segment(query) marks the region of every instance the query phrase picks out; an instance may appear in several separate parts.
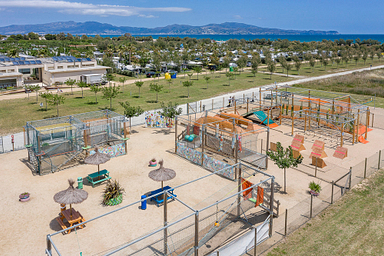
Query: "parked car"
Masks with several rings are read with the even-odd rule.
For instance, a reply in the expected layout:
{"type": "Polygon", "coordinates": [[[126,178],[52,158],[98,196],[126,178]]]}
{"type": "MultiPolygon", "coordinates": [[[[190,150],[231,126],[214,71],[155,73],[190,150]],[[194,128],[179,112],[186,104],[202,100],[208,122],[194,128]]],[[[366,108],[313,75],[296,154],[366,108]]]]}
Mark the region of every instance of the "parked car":
{"type": "Polygon", "coordinates": [[[146,72],[146,76],[149,78],[154,77],[154,76],[159,77],[160,75],[160,71],[159,73],[152,71],[148,71],[150,72],[146,72]]]}

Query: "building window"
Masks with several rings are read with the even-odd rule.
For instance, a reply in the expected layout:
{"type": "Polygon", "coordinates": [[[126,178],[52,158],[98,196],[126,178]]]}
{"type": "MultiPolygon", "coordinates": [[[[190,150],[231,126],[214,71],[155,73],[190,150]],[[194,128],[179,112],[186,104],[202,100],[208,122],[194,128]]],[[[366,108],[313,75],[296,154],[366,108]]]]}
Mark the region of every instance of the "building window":
{"type": "Polygon", "coordinates": [[[19,69],[19,72],[23,74],[30,74],[31,72],[32,71],[28,68],[29,69],[19,69]]]}
{"type": "Polygon", "coordinates": [[[9,68],[8,73],[12,73],[16,71],[14,69],[10,69],[9,68]]]}
{"type": "Polygon", "coordinates": [[[63,69],[63,66],[59,66],[56,68],[60,69],[63,69]]]}

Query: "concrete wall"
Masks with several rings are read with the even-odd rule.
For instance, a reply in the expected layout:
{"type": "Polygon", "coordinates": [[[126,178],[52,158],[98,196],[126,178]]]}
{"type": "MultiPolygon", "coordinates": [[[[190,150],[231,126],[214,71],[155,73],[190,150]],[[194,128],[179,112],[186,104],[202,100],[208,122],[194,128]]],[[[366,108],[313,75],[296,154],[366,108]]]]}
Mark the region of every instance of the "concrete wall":
{"type": "Polygon", "coordinates": [[[80,69],[76,70],[75,70],[68,72],[52,73],[48,71],[43,71],[43,83],[49,85],[53,85],[57,82],[62,83],[69,79],[73,79],[79,81],[81,75],[92,74],[102,74],[100,75],[106,74],[106,69],[104,68],[92,70],[86,70],[78,68],[80,69]]]}

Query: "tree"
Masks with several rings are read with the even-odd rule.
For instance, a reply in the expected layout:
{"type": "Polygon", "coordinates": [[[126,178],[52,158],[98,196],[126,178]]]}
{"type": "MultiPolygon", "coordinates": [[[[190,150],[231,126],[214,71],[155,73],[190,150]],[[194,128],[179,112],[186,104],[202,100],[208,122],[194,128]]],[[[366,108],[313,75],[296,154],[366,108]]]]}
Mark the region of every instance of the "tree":
{"type": "Polygon", "coordinates": [[[328,58],[323,58],[322,61],[323,66],[324,65],[326,71],[326,66],[327,66],[329,62],[328,58]]]}
{"type": "Polygon", "coordinates": [[[173,82],[174,81],[170,78],[166,79],[167,83],[168,81],[169,89],[169,93],[171,90],[171,85],[173,82]]]}
{"type": "Polygon", "coordinates": [[[197,76],[197,80],[200,80],[198,78],[198,74],[201,73],[202,69],[202,67],[198,66],[197,66],[192,69],[196,72],[197,76]]]}
{"type": "Polygon", "coordinates": [[[115,76],[113,74],[109,73],[107,73],[106,76],[106,78],[110,86],[110,82],[113,81],[115,76]]]}
{"type": "Polygon", "coordinates": [[[151,91],[155,91],[156,93],[156,104],[158,101],[158,93],[162,91],[163,87],[163,85],[160,85],[156,83],[151,83],[150,85],[150,89],[151,91]]]}
{"type": "Polygon", "coordinates": [[[271,159],[280,169],[284,169],[284,193],[286,193],[286,169],[292,167],[297,167],[299,163],[300,165],[302,162],[303,158],[301,155],[297,158],[294,158],[293,154],[293,150],[291,146],[285,149],[282,147],[280,142],[277,142],[276,149],[278,150],[275,152],[271,150],[267,151],[267,154],[271,159]]]}
{"type": "Polygon", "coordinates": [[[292,69],[292,65],[288,63],[287,62],[285,68],[287,72],[287,77],[290,75],[288,74],[291,69],[292,69]]]}
{"type": "Polygon", "coordinates": [[[364,66],[366,63],[366,61],[368,57],[368,52],[365,50],[362,55],[362,58],[364,62],[364,66]]]}
{"type": "Polygon", "coordinates": [[[127,101],[125,102],[119,102],[119,103],[124,109],[124,115],[129,118],[130,124],[130,128],[131,130],[132,123],[131,121],[132,117],[141,115],[144,111],[140,106],[136,107],[132,106],[129,105],[131,104],[127,101]]]}
{"type": "Polygon", "coordinates": [[[375,54],[374,50],[371,50],[370,55],[371,60],[371,64],[373,64],[373,62],[375,54]]]}
{"type": "Polygon", "coordinates": [[[208,90],[208,86],[209,80],[212,78],[208,76],[204,76],[204,78],[207,84],[207,88],[208,90]]]}
{"type": "Polygon", "coordinates": [[[225,74],[228,79],[229,83],[229,87],[230,86],[230,82],[231,78],[233,75],[234,74],[230,72],[226,72],[226,74],[225,74]]]}
{"type": "Polygon", "coordinates": [[[51,105],[55,105],[57,108],[57,117],[59,117],[59,105],[64,104],[65,98],[64,96],[57,94],[53,94],[49,101],[51,105]]]}
{"type": "Polygon", "coordinates": [[[298,73],[299,76],[299,73],[302,63],[299,58],[296,62],[295,60],[295,67],[298,73]]]}
{"type": "Polygon", "coordinates": [[[338,67],[338,66],[341,62],[341,60],[338,56],[336,59],[335,57],[335,61],[337,64],[337,69],[338,67]]]}
{"type": "Polygon", "coordinates": [[[238,67],[242,70],[240,71],[243,71],[243,68],[246,66],[247,62],[247,58],[245,56],[241,56],[238,60],[237,63],[238,67]]]}
{"type": "Polygon", "coordinates": [[[122,89],[124,92],[124,85],[127,80],[127,77],[119,77],[119,82],[122,83],[122,89]]]}
{"type": "Polygon", "coordinates": [[[36,103],[38,103],[38,91],[42,89],[41,88],[39,85],[32,85],[30,88],[32,92],[33,90],[36,94],[36,103]]]}
{"type": "Polygon", "coordinates": [[[380,50],[379,49],[376,53],[377,59],[378,57],[379,62],[381,62],[382,55],[380,50]]]}
{"type": "Polygon", "coordinates": [[[102,88],[103,98],[111,100],[110,101],[110,108],[112,111],[112,99],[117,97],[119,92],[119,89],[121,88],[114,86],[110,86],[108,87],[104,87],[102,88]]]}
{"type": "Polygon", "coordinates": [[[140,81],[136,81],[135,84],[139,89],[139,98],[140,96],[140,92],[141,88],[144,83],[145,82],[140,81]]]}
{"type": "Polygon", "coordinates": [[[97,93],[101,91],[102,89],[103,88],[96,85],[94,85],[90,87],[91,92],[94,92],[95,93],[96,105],[98,102],[97,97],[97,93]]]}
{"type": "Polygon", "coordinates": [[[188,74],[189,78],[189,82],[190,81],[192,76],[193,76],[193,72],[192,72],[188,74]]]}
{"type": "Polygon", "coordinates": [[[309,63],[312,68],[312,74],[314,72],[314,68],[316,63],[315,59],[312,57],[311,59],[310,57],[309,63]]]}
{"type": "Polygon", "coordinates": [[[171,103],[173,102],[168,102],[168,105],[165,105],[164,102],[161,102],[161,106],[162,110],[161,115],[170,119],[170,120],[174,119],[174,118],[182,113],[182,108],[176,108],[179,106],[176,104],[171,103]]]}
{"type": "Polygon", "coordinates": [[[77,86],[81,88],[82,94],[82,98],[84,98],[83,95],[83,88],[89,87],[88,86],[88,84],[86,82],[82,81],[78,81],[77,84],[77,86]]]}
{"type": "Polygon", "coordinates": [[[49,101],[51,100],[52,94],[48,92],[44,92],[40,94],[40,97],[44,99],[45,99],[45,103],[46,107],[45,109],[47,112],[47,106],[49,101]]]}
{"type": "Polygon", "coordinates": [[[76,84],[76,80],[74,79],[69,79],[65,81],[65,84],[69,86],[70,86],[71,90],[71,94],[73,95],[73,90],[72,89],[74,84],[76,84]]]}
{"type": "Polygon", "coordinates": [[[184,81],[183,84],[183,86],[188,88],[188,99],[189,97],[189,86],[190,88],[193,84],[193,81],[184,81]]]}
{"type": "Polygon", "coordinates": [[[274,62],[272,61],[270,61],[267,65],[267,69],[270,73],[270,79],[272,79],[272,75],[275,70],[276,66],[274,62]]]}
{"type": "Polygon", "coordinates": [[[355,51],[353,58],[355,61],[356,67],[358,63],[358,61],[360,58],[360,52],[359,51],[355,51]]]}

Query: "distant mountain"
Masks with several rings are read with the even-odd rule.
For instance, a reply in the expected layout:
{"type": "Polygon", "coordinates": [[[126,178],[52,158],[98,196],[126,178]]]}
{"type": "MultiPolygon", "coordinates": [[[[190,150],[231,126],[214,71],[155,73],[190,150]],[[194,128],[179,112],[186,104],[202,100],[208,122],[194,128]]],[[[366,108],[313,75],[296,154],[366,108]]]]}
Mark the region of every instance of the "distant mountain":
{"type": "Polygon", "coordinates": [[[228,22],[220,24],[210,24],[203,26],[195,26],[174,24],[163,27],[151,28],[146,28],[123,26],[115,26],[107,23],[91,22],[79,22],[69,21],[67,22],[57,22],[44,24],[28,25],[13,25],[2,27],[0,27],[0,34],[25,34],[31,32],[42,34],[56,34],[61,32],[75,34],[79,35],[86,34],[115,35],[130,33],[136,35],[169,35],[173,34],[188,35],[273,35],[329,35],[340,34],[336,31],[294,30],[288,30],[273,28],[264,28],[252,25],[248,25],[243,23],[228,22]]]}

